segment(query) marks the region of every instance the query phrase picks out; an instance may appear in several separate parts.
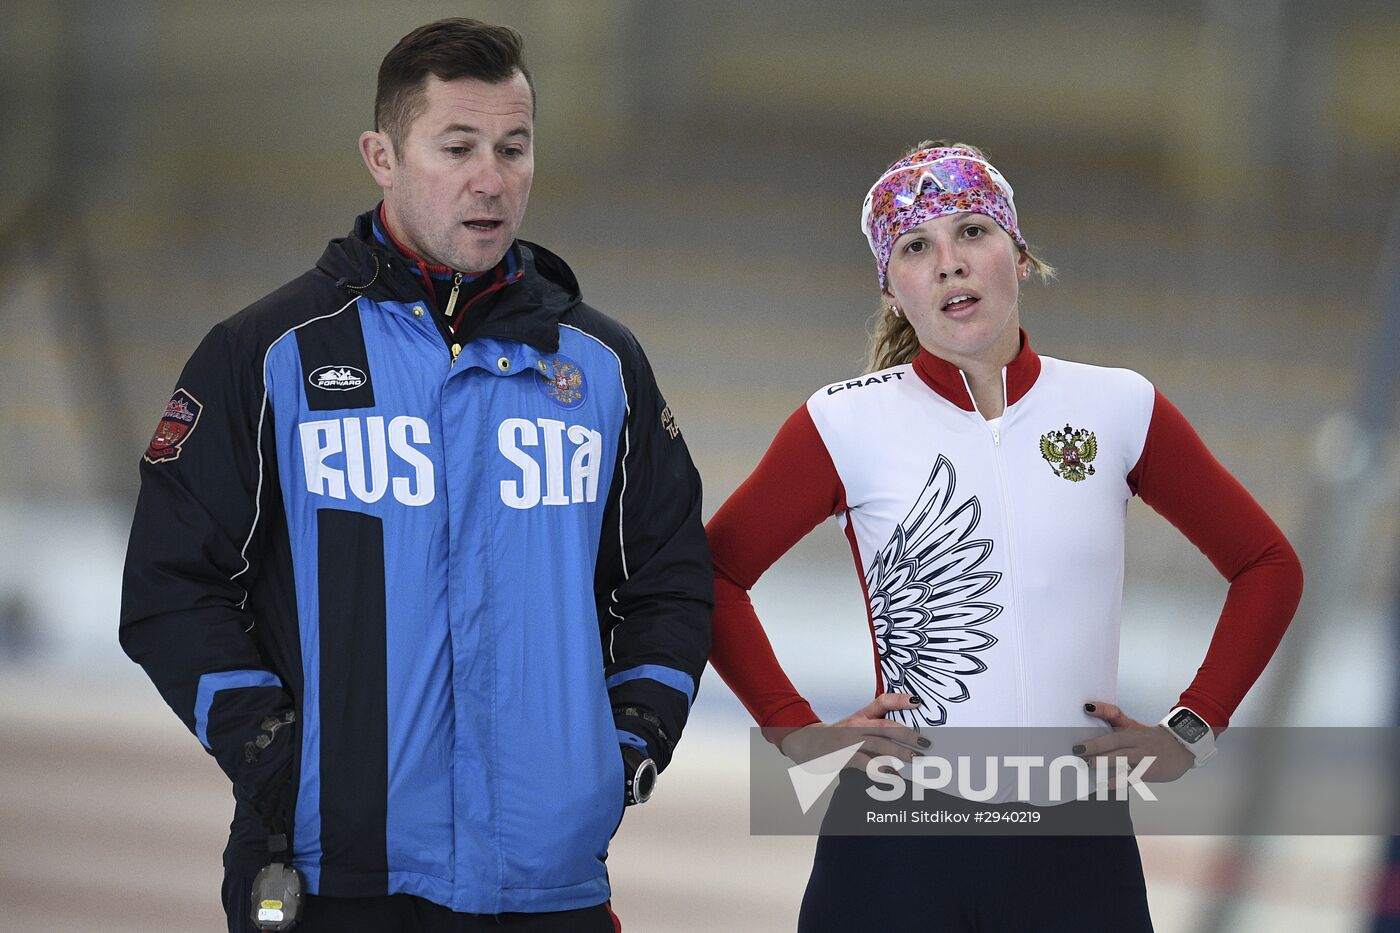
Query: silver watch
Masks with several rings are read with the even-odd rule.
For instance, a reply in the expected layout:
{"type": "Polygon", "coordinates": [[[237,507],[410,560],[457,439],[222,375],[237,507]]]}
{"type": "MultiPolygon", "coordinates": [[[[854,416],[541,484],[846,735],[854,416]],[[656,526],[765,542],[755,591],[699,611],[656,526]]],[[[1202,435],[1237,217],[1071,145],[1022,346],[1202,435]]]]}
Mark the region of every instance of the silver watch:
{"type": "Polygon", "coordinates": [[[644,803],[651,797],[655,787],[658,771],[653,760],[631,745],[622,745],[622,753],[624,768],[625,790],[625,804],[629,806],[644,803]]]}

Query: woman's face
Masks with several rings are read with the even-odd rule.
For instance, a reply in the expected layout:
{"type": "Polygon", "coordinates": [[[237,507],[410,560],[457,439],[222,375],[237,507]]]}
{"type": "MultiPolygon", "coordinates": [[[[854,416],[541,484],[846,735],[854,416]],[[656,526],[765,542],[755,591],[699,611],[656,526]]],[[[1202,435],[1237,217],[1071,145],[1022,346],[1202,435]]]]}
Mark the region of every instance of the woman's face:
{"type": "Polygon", "coordinates": [[[965,370],[970,362],[1000,367],[1009,363],[1019,350],[1019,283],[1029,271],[1029,261],[1009,235],[985,214],[959,213],[933,218],[903,234],[895,241],[887,272],[887,295],[910,321],[923,348],[965,370]]]}

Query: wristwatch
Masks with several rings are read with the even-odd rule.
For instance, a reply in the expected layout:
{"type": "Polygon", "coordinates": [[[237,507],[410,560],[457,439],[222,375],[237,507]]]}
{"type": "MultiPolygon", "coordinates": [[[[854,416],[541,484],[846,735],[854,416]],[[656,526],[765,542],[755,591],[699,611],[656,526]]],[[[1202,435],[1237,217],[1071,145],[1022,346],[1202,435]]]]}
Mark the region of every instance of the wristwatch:
{"type": "Polygon", "coordinates": [[[625,787],[625,804],[629,806],[644,803],[651,797],[655,787],[658,773],[655,763],[640,750],[630,745],[621,746],[624,767],[625,787]]]}
{"type": "Polygon", "coordinates": [[[1173,709],[1158,723],[1191,753],[1195,759],[1194,766],[1199,767],[1216,754],[1215,734],[1207,722],[1190,708],[1180,706],[1173,709]]]}

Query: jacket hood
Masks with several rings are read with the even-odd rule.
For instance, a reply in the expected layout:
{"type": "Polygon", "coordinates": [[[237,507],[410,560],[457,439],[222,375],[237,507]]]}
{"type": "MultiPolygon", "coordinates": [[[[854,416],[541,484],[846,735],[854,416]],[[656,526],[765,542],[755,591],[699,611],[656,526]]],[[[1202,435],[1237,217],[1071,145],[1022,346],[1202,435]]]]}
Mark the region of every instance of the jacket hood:
{"type": "MultiPolygon", "coordinates": [[[[563,315],[583,300],[576,277],[565,261],[540,245],[517,239],[514,244],[519,250],[523,271],[521,280],[507,287],[485,312],[486,318],[475,335],[520,340],[546,352],[558,350],[558,322],[563,315]]],[[[374,238],[372,228],[373,209],[358,216],[349,235],[331,240],[316,265],[319,270],[335,280],[336,286],[378,301],[418,301],[427,297],[405,261],[374,238]]]]}

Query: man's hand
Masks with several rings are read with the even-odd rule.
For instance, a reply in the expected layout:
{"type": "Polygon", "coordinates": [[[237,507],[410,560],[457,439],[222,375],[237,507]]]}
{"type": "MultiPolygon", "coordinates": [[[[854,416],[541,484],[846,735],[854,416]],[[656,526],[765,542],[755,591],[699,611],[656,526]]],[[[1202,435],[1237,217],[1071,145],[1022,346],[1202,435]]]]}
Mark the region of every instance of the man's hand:
{"type": "Polygon", "coordinates": [[[831,723],[818,723],[793,731],[781,741],[780,751],[794,762],[800,764],[850,745],[863,738],[862,746],[845,767],[863,769],[875,757],[889,755],[909,763],[914,755],[929,748],[932,744],[914,729],[883,717],[889,712],[900,709],[916,709],[922,706],[919,697],[908,694],[886,693],[878,696],[870,703],[841,720],[831,723]]]}
{"type": "Polygon", "coordinates": [[[1114,729],[1111,733],[1087,740],[1081,745],[1075,745],[1072,752],[1093,764],[1096,757],[1125,758],[1130,766],[1135,766],[1146,757],[1155,757],[1154,762],[1142,773],[1142,780],[1151,783],[1163,783],[1177,780],[1195,765],[1195,757],[1161,726],[1144,724],[1130,717],[1115,705],[1095,700],[1084,704],[1085,712],[1104,721],[1114,729]]]}

